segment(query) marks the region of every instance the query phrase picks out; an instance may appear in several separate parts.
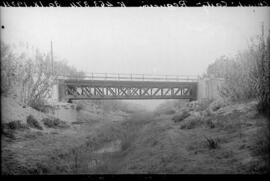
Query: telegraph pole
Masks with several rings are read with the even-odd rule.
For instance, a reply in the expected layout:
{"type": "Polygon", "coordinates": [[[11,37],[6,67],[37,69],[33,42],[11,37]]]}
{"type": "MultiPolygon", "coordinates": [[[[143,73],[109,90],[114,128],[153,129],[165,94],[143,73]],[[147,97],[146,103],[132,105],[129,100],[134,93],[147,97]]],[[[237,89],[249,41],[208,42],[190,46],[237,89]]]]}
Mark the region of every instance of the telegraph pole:
{"type": "Polygon", "coordinates": [[[262,38],[264,38],[264,22],[262,22],[261,27],[261,32],[262,30],[261,34],[262,32],[262,38]]]}
{"type": "Polygon", "coordinates": [[[51,61],[52,71],[52,75],[54,72],[54,66],[53,53],[53,48],[52,39],[51,42],[51,61]]]}
{"type": "MultiPolygon", "coordinates": [[[[53,92],[57,90],[54,90],[55,79],[54,75],[55,77],[54,67],[53,52],[53,48],[52,39],[51,41],[51,71],[52,83],[53,83],[51,88],[52,88],[50,92],[51,92],[51,96],[53,96],[53,92]]],[[[58,89],[59,92],[60,91],[59,84],[57,89],[58,89]]]]}

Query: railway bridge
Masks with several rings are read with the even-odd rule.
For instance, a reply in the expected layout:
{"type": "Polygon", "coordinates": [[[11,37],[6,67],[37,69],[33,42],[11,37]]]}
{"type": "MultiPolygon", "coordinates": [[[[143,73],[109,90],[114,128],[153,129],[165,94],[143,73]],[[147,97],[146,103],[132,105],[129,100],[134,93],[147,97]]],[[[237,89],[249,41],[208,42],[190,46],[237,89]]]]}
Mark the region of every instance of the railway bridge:
{"type": "Polygon", "coordinates": [[[198,77],[196,76],[165,75],[157,75],[135,74],[126,74],[104,73],[92,73],[85,76],[64,76],[58,77],[57,89],[58,95],[58,100],[61,101],[83,100],[100,99],[185,99],[194,100],[198,99],[198,77]]]}

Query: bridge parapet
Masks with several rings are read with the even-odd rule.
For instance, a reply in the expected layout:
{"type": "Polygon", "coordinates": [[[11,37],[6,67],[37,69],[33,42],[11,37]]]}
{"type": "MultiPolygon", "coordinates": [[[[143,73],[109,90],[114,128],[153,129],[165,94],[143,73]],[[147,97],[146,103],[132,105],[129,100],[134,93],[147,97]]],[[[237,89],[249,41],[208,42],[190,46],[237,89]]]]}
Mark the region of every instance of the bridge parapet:
{"type": "Polygon", "coordinates": [[[194,75],[163,75],[143,74],[136,74],[112,73],[87,73],[86,75],[82,76],[75,76],[63,75],[58,77],[58,79],[62,79],[63,80],[67,79],[82,80],[102,80],[129,81],[157,81],[176,82],[197,82],[198,78],[198,76],[194,75]]]}

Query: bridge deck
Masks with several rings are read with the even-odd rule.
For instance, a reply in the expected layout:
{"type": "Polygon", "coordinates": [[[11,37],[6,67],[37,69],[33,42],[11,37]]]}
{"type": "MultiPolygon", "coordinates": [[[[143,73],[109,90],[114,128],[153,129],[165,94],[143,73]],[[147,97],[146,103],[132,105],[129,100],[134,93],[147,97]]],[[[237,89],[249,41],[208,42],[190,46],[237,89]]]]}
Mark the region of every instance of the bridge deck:
{"type": "Polygon", "coordinates": [[[197,99],[197,79],[184,78],[180,79],[179,77],[171,78],[167,76],[162,78],[156,77],[146,77],[144,74],[143,77],[136,77],[140,81],[134,79],[134,75],[130,75],[130,77],[124,77],[128,80],[124,80],[123,76],[112,77],[114,78],[107,76],[101,76],[99,81],[95,76],[89,77],[66,77],[63,79],[59,79],[59,95],[60,99],[66,99],[70,100],[79,99],[197,99]]]}
{"type": "Polygon", "coordinates": [[[121,86],[128,87],[157,87],[155,88],[162,87],[166,87],[170,88],[182,86],[181,87],[189,86],[198,84],[196,83],[198,82],[166,82],[158,81],[160,82],[154,81],[123,81],[105,80],[82,80],[66,79],[68,80],[64,80],[64,84],[68,85],[81,86],[90,86],[109,87],[123,87],[121,86]]]}

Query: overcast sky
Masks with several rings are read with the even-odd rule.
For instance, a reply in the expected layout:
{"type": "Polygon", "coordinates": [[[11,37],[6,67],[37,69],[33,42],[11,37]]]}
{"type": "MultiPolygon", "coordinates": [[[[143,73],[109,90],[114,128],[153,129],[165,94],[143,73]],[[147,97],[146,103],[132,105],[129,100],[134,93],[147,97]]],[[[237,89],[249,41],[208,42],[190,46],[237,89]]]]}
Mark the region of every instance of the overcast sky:
{"type": "Polygon", "coordinates": [[[245,48],[250,37],[254,36],[260,33],[260,26],[262,21],[264,21],[265,29],[269,29],[269,21],[270,13],[269,8],[261,8],[257,7],[249,8],[242,8],[238,7],[230,8],[208,8],[203,8],[1,8],[1,24],[5,26],[1,33],[2,39],[7,42],[25,42],[43,51],[50,51],[50,40],[53,40],[54,55],[59,58],[64,59],[81,70],[89,72],[141,73],[172,74],[190,74],[195,75],[203,73],[206,69],[208,64],[212,62],[218,57],[222,55],[234,55],[239,50],[245,48]]]}
{"type": "Polygon", "coordinates": [[[46,52],[50,50],[50,41],[53,40],[54,53],[55,57],[67,60],[68,63],[83,71],[90,72],[135,73],[162,74],[197,75],[202,74],[210,63],[214,62],[215,59],[223,55],[233,56],[240,50],[246,48],[250,38],[260,34],[261,30],[261,23],[264,22],[266,33],[269,28],[270,7],[234,7],[230,8],[226,7],[222,8],[192,7],[194,8],[1,8],[1,25],[6,26],[1,31],[1,39],[8,43],[25,43],[46,52]]]}

